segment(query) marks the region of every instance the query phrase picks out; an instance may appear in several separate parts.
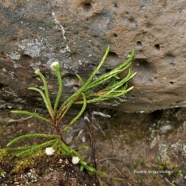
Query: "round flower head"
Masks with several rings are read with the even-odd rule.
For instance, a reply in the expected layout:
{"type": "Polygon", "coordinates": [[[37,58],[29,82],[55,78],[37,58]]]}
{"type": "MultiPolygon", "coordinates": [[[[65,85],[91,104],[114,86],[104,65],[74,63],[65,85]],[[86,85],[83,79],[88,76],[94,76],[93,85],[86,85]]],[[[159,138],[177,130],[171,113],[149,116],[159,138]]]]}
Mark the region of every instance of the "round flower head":
{"type": "Polygon", "coordinates": [[[52,63],[50,67],[51,67],[54,72],[55,70],[56,72],[57,68],[59,68],[59,63],[60,62],[56,61],[52,63]]]}
{"type": "Polygon", "coordinates": [[[55,150],[51,147],[49,147],[45,149],[45,153],[49,156],[54,154],[55,150]]]}
{"type": "Polygon", "coordinates": [[[72,162],[74,165],[78,164],[80,160],[79,157],[75,156],[73,157],[72,158],[72,162]]]}

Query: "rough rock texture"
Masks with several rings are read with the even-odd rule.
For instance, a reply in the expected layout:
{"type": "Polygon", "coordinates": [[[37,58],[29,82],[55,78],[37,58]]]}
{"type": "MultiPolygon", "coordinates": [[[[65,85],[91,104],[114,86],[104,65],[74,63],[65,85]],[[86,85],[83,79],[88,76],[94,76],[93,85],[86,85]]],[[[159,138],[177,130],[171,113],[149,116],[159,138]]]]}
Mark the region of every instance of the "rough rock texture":
{"type": "Polygon", "coordinates": [[[20,105],[24,103],[30,104],[37,100],[36,94],[30,91],[26,88],[34,84],[41,84],[34,74],[34,70],[39,67],[43,71],[50,83],[51,89],[56,87],[55,78],[51,73],[49,69],[50,64],[56,60],[60,60],[64,76],[64,83],[67,89],[66,96],[67,96],[78,87],[78,82],[74,75],[74,72],[80,74],[83,78],[87,78],[90,73],[97,65],[108,45],[112,46],[107,62],[102,69],[101,73],[108,71],[126,59],[131,50],[135,48],[136,54],[133,65],[133,69],[139,73],[131,82],[135,87],[133,91],[127,95],[125,99],[119,100],[112,103],[113,108],[119,109],[123,111],[136,112],[144,111],[149,112],[154,110],[175,107],[182,107],[186,106],[186,75],[185,71],[186,67],[186,24],[185,20],[186,14],[186,0],[181,0],[177,1],[169,0],[78,0],[75,1],[63,0],[44,1],[40,0],[25,1],[21,0],[14,1],[8,0],[3,0],[0,4],[0,102],[1,108],[6,107],[11,107],[17,103],[20,105]]]}

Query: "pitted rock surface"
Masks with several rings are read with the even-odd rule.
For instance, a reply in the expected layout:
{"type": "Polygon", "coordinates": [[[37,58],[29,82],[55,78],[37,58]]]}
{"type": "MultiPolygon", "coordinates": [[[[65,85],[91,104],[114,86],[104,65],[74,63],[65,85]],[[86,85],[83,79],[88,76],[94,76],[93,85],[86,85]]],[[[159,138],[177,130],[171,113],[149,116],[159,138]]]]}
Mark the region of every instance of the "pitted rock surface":
{"type": "Polygon", "coordinates": [[[79,83],[74,73],[78,73],[85,79],[89,76],[92,71],[98,64],[107,46],[110,45],[111,49],[107,61],[102,68],[101,73],[107,72],[126,59],[130,52],[135,49],[136,53],[132,68],[137,74],[135,78],[131,81],[131,85],[134,85],[134,89],[123,98],[114,101],[103,105],[124,111],[133,112],[150,112],[158,109],[162,109],[174,107],[186,107],[186,75],[185,71],[186,67],[186,23],[185,19],[186,15],[186,0],[181,0],[177,1],[167,0],[104,0],[100,1],[96,0],[82,0],[70,1],[66,0],[40,1],[35,0],[29,1],[16,0],[18,1],[5,0],[0,3],[0,71],[0,108],[7,107],[11,108],[17,105],[21,106],[25,104],[32,106],[34,102],[39,104],[40,100],[37,94],[27,89],[28,86],[41,85],[41,83],[34,74],[35,69],[40,68],[49,82],[49,88],[55,93],[57,86],[56,79],[49,69],[52,62],[58,60],[60,61],[64,78],[64,84],[66,88],[65,96],[67,97],[78,88],[79,83]]]}

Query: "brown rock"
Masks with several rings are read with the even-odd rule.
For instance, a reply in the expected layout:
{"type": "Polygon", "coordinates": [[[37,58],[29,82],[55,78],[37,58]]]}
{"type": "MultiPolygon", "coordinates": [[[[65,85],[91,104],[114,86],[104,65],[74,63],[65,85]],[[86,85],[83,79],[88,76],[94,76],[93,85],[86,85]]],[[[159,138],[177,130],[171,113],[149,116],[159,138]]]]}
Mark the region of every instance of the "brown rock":
{"type": "Polygon", "coordinates": [[[51,73],[49,69],[50,64],[56,60],[61,60],[62,72],[65,76],[65,85],[67,89],[65,96],[69,96],[78,83],[73,73],[79,73],[85,79],[97,65],[101,58],[107,46],[110,45],[111,49],[107,62],[102,69],[101,74],[125,60],[132,49],[135,49],[136,53],[133,65],[133,70],[139,72],[131,82],[135,88],[125,99],[114,101],[110,104],[116,109],[131,112],[150,112],[154,110],[175,107],[182,107],[186,106],[186,91],[185,84],[186,78],[185,43],[186,35],[185,30],[186,24],[185,20],[186,14],[185,10],[186,2],[185,0],[174,1],[170,0],[155,1],[151,0],[128,1],[118,0],[106,0],[100,1],[96,0],[60,1],[56,0],[50,1],[25,1],[19,0],[15,2],[7,0],[0,3],[0,9],[1,13],[0,18],[0,89],[0,107],[11,107],[16,104],[20,105],[38,100],[35,93],[29,91],[26,87],[40,83],[34,74],[34,70],[39,67],[44,73],[49,81],[51,90],[56,88],[55,78],[51,73]]]}

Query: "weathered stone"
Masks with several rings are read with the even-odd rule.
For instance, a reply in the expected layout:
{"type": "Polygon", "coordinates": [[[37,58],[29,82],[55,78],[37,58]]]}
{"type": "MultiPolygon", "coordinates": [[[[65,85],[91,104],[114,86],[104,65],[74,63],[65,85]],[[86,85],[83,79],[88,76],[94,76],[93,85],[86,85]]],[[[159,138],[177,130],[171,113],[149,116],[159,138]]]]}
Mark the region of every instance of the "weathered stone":
{"type": "Polygon", "coordinates": [[[107,62],[102,68],[101,73],[108,71],[125,60],[132,49],[135,49],[136,53],[132,69],[138,72],[136,76],[131,82],[135,88],[126,97],[110,103],[116,109],[132,112],[149,112],[154,110],[175,107],[186,107],[186,75],[185,71],[186,67],[186,33],[185,10],[186,4],[185,0],[174,1],[170,0],[140,0],[136,1],[110,0],[85,0],[67,1],[69,0],[38,1],[34,0],[30,1],[16,0],[18,1],[5,0],[0,3],[0,71],[0,107],[6,106],[11,107],[17,103],[21,104],[25,103],[29,104],[37,100],[36,94],[30,91],[26,87],[36,84],[42,85],[34,74],[35,69],[39,67],[44,73],[49,81],[50,88],[55,90],[56,87],[55,78],[51,73],[49,69],[50,64],[56,60],[60,60],[63,71],[65,85],[67,89],[65,96],[70,95],[79,85],[74,73],[79,73],[83,78],[87,78],[90,73],[98,64],[107,46],[111,45],[111,51],[109,54],[107,62]]]}

